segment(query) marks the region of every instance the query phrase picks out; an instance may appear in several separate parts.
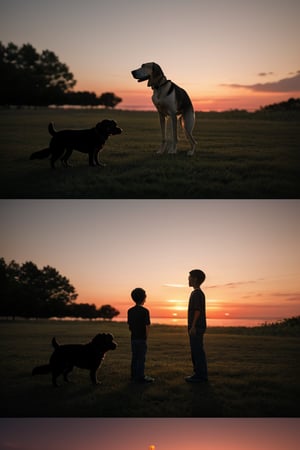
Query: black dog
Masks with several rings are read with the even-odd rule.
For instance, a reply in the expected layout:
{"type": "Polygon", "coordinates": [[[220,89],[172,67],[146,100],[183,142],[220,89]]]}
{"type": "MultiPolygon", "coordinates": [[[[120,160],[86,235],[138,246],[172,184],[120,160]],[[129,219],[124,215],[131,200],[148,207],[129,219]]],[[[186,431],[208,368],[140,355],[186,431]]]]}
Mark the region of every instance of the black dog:
{"type": "Polygon", "coordinates": [[[87,153],[89,156],[89,166],[102,165],[98,159],[98,155],[110,135],[122,134],[122,129],[118,127],[114,120],[104,120],[91,129],[75,130],[68,130],[56,131],[52,122],[48,126],[48,131],[53,136],[50,142],[49,147],[31,154],[30,159],[42,159],[51,155],[51,167],[54,168],[56,160],[60,158],[64,166],[68,167],[68,160],[71,155],[73,150],[77,150],[83,153],[87,153]]]}
{"type": "Polygon", "coordinates": [[[101,364],[107,351],[116,349],[117,345],[113,337],[110,333],[102,333],[95,336],[92,341],[85,345],[79,344],[59,345],[54,337],[52,340],[52,346],[54,347],[54,351],[50,358],[49,364],[35,367],[32,372],[32,375],[52,373],[52,382],[54,386],[57,386],[57,377],[62,374],[66,382],[68,382],[68,375],[72,370],[74,366],[90,370],[90,377],[93,384],[97,384],[97,371],[101,364]]]}

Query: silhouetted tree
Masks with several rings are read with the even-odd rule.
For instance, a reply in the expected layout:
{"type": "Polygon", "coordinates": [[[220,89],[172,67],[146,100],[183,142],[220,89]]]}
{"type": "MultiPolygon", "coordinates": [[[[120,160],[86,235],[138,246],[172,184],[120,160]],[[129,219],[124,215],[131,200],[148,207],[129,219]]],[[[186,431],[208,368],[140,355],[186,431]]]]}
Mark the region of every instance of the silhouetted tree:
{"type": "Polygon", "coordinates": [[[69,92],[65,94],[64,99],[64,103],[68,105],[74,105],[91,106],[95,106],[100,105],[99,100],[94,92],[82,91],[78,91],[76,92],[69,92]]]}
{"type": "Polygon", "coordinates": [[[2,257],[0,260],[0,290],[1,296],[0,311],[0,315],[14,317],[19,316],[28,318],[31,317],[42,317],[46,318],[55,316],[62,317],[66,316],[67,308],[77,299],[77,294],[67,278],[59,274],[57,270],[49,266],[45,266],[41,271],[33,262],[26,262],[20,265],[13,261],[7,265],[2,257]]]}
{"type": "Polygon", "coordinates": [[[121,313],[118,310],[113,307],[109,305],[104,305],[100,307],[98,311],[98,317],[105,319],[111,320],[115,317],[121,313]]]}
{"type": "Polygon", "coordinates": [[[96,306],[94,304],[80,303],[79,304],[75,303],[68,308],[68,315],[71,317],[87,319],[94,319],[98,317],[96,306]]]}
{"type": "Polygon", "coordinates": [[[75,92],[72,90],[76,83],[73,75],[66,64],[62,63],[54,52],[49,50],[44,50],[39,54],[31,44],[25,44],[19,47],[13,43],[9,43],[6,47],[0,41],[0,104],[22,106],[22,105],[45,106],[52,104],[60,105],[67,104],[72,105],[95,106],[102,105],[107,108],[113,108],[123,100],[112,93],[105,93],[98,97],[94,92],[81,91],[75,92]]]}
{"type": "Polygon", "coordinates": [[[0,41],[0,103],[3,105],[7,104],[22,105],[48,105],[51,103],[61,104],[65,93],[73,87],[76,83],[73,75],[65,64],[61,63],[53,51],[45,50],[39,55],[31,44],[25,44],[19,48],[14,43],[10,43],[5,47],[0,41]]]}
{"type": "Polygon", "coordinates": [[[122,102],[122,100],[119,96],[118,98],[114,93],[107,92],[109,93],[103,93],[99,98],[99,104],[104,106],[107,108],[114,108],[118,103],[122,102]]]}
{"type": "Polygon", "coordinates": [[[278,103],[271,104],[261,108],[262,110],[271,111],[300,111],[300,98],[291,98],[286,101],[278,103]]]}
{"type": "Polygon", "coordinates": [[[48,266],[39,269],[35,263],[28,261],[21,265],[13,261],[6,265],[4,258],[0,258],[0,316],[16,318],[17,316],[27,318],[71,317],[87,319],[92,319],[101,318],[110,320],[115,316],[119,315],[119,311],[109,305],[105,305],[98,309],[94,304],[82,303],[75,303],[77,296],[75,289],[70,283],[68,279],[60,274],[55,268],[48,266]]]}

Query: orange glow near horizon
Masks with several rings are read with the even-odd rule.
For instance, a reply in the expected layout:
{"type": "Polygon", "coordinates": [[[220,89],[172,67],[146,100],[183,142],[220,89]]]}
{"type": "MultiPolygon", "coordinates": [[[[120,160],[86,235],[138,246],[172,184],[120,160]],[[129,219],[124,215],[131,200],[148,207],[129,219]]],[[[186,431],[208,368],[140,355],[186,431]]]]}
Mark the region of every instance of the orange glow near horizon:
{"type": "MultiPolygon", "coordinates": [[[[278,299],[270,293],[258,297],[254,294],[248,298],[244,299],[246,292],[239,291],[235,296],[225,291],[220,298],[210,298],[209,291],[206,295],[206,315],[208,319],[222,319],[226,318],[235,319],[257,319],[262,321],[279,320],[297,315],[294,304],[291,304],[289,309],[285,304],[278,304],[278,299]]],[[[187,319],[187,314],[188,300],[191,291],[186,290],[186,298],[178,299],[166,299],[163,297],[148,298],[144,306],[150,310],[151,319],[170,319],[175,317],[178,319],[187,319]]],[[[97,300],[87,296],[86,299],[81,297],[76,301],[81,302],[93,303],[98,307],[104,304],[110,304],[120,311],[120,315],[118,316],[118,320],[126,320],[127,316],[127,311],[132,305],[132,301],[129,295],[127,299],[121,299],[121,296],[112,296],[97,300]]],[[[151,293],[151,288],[147,290],[151,293]]],[[[205,286],[202,290],[206,291],[205,286]]]]}
{"type": "Polygon", "coordinates": [[[197,450],[201,447],[212,450],[296,450],[299,446],[299,418],[257,418],[239,419],[231,418],[227,419],[221,418],[158,418],[124,418],[98,418],[94,419],[70,418],[49,419],[37,418],[22,420],[10,418],[4,418],[0,424],[0,445],[2,450],[38,450],[42,448],[46,450],[63,450],[67,448],[75,450],[98,450],[102,448],[113,450],[123,447],[129,450],[154,450],[158,448],[162,450],[179,450],[183,449],[197,450]],[[154,438],[157,445],[148,445],[149,440],[154,438]],[[200,435],[201,445],[198,444],[200,435]]]}
{"type": "MultiPolygon", "coordinates": [[[[195,111],[200,111],[204,112],[215,111],[219,112],[237,109],[241,109],[251,111],[257,110],[270,104],[283,102],[292,97],[296,98],[299,97],[299,91],[285,93],[279,92],[254,92],[245,88],[234,89],[230,87],[222,86],[218,86],[214,88],[202,86],[199,83],[199,88],[190,88],[183,85],[191,98],[195,111]]],[[[108,91],[113,92],[118,96],[122,98],[122,102],[118,104],[117,109],[132,110],[143,110],[147,111],[151,110],[156,111],[151,99],[152,94],[152,90],[145,85],[132,86],[127,82],[126,87],[122,86],[121,88],[117,85],[113,87],[108,83],[107,88],[101,87],[97,84],[84,80],[76,84],[75,91],[86,90],[94,92],[98,95],[108,91]]]]}

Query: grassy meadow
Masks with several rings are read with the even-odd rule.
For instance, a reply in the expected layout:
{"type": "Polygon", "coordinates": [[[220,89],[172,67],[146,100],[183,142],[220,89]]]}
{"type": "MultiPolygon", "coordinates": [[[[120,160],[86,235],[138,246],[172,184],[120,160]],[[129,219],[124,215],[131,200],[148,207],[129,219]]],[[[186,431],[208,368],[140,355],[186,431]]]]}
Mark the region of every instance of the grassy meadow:
{"type": "Polygon", "coordinates": [[[0,110],[0,198],[192,198],[300,198],[300,163],[299,159],[300,139],[299,114],[293,113],[226,114],[198,113],[194,134],[198,143],[195,155],[191,158],[187,156],[188,145],[181,132],[178,153],[174,155],[156,155],[160,142],[159,118],[156,112],[138,112],[91,110],[60,110],[47,108],[35,110],[0,110]],[[56,170],[52,171],[48,160],[29,160],[30,154],[47,146],[49,141],[47,126],[50,121],[54,121],[56,128],[89,128],[105,118],[113,118],[124,130],[123,135],[110,137],[105,146],[102,155],[102,161],[107,164],[104,168],[87,167],[88,156],[75,151],[71,157],[72,168],[64,169],[58,161],[56,170]]]}
{"type": "Polygon", "coordinates": [[[0,356],[1,360],[1,416],[10,417],[195,417],[298,417],[300,410],[298,399],[299,395],[300,366],[299,355],[300,345],[298,337],[265,335],[254,334],[244,329],[210,328],[205,338],[210,384],[190,385],[183,380],[185,376],[191,374],[191,366],[188,340],[185,327],[153,325],[149,339],[146,372],[157,380],[152,385],[137,385],[130,381],[130,338],[126,323],[31,321],[1,322],[0,356]],[[108,352],[97,377],[103,382],[98,386],[92,386],[87,371],[75,368],[70,377],[72,381],[66,385],[61,378],[59,388],[53,388],[50,375],[30,376],[33,367],[47,362],[52,350],[50,342],[53,335],[62,343],[79,343],[86,342],[97,333],[111,331],[118,343],[117,350],[108,352]]]}

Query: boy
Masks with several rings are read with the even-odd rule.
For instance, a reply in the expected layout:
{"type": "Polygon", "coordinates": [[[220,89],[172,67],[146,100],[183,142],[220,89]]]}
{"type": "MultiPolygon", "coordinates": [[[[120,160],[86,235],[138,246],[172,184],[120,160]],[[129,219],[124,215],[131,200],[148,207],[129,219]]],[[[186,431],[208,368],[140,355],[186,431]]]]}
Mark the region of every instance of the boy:
{"type": "Polygon", "coordinates": [[[152,383],[154,379],[144,374],[145,362],[147,350],[147,340],[150,324],[150,315],[148,310],[143,306],[146,300],[146,293],[144,289],[140,288],[136,288],[131,292],[131,296],[136,305],[128,310],[128,323],[131,334],[131,347],[132,351],[131,372],[131,376],[134,381],[145,383],[152,383]]]}
{"type": "Polygon", "coordinates": [[[205,281],[205,275],[203,271],[196,269],[189,272],[189,286],[194,288],[189,298],[188,313],[188,331],[189,335],[192,361],[194,370],[194,374],[185,378],[186,381],[194,383],[201,382],[208,382],[207,373],[207,366],[206,357],[203,345],[203,339],[206,328],[205,296],[203,292],[200,288],[200,285],[205,281]]]}

